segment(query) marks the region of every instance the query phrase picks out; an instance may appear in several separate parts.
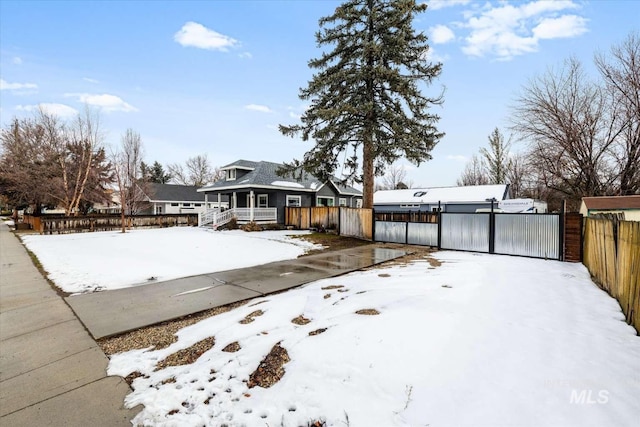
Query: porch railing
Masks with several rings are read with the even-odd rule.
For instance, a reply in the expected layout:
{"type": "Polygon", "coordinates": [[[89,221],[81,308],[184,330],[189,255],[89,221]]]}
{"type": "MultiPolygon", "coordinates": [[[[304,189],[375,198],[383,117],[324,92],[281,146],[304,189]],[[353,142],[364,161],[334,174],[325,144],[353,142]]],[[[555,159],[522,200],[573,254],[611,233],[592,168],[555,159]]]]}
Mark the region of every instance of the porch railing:
{"type": "Polygon", "coordinates": [[[217,228],[227,223],[233,218],[235,218],[239,221],[273,222],[277,222],[277,208],[234,208],[228,209],[222,212],[218,208],[206,210],[199,215],[199,226],[212,226],[213,228],[217,228]]]}

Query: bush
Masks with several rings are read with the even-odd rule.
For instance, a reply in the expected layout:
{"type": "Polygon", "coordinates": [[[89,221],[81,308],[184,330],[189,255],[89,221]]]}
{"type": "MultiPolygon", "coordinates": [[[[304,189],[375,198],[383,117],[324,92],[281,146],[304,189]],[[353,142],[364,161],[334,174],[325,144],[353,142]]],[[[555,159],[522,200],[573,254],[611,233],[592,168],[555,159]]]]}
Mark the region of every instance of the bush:
{"type": "Polygon", "coordinates": [[[263,230],[261,226],[259,225],[254,221],[252,221],[242,226],[241,229],[248,232],[257,231],[261,231],[263,230]]]}

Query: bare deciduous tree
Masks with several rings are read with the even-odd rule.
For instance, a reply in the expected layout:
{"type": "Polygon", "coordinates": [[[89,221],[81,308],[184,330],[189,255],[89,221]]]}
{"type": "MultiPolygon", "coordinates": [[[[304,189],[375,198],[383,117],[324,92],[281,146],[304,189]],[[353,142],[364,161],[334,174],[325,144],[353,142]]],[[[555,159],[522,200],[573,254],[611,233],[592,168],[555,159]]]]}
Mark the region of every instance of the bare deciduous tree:
{"type": "Polygon", "coordinates": [[[457,186],[481,185],[485,185],[489,183],[489,179],[486,173],[486,168],[482,159],[474,154],[471,159],[466,165],[465,168],[457,182],[457,186]]]}
{"type": "Polygon", "coordinates": [[[62,207],[67,215],[77,215],[92,203],[106,200],[106,186],[111,180],[102,143],[99,115],[88,108],[71,123],[64,122],[56,116],[40,110],[32,119],[15,119],[9,129],[2,129],[2,140],[3,152],[0,161],[0,183],[14,204],[32,205],[36,213],[40,212],[41,205],[56,205],[62,207]]]}
{"type": "Polygon", "coordinates": [[[611,161],[610,150],[612,145],[621,132],[615,121],[619,108],[610,102],[602,88],[588,79],[578,61],[573,59],[567,61],[562,69],[558,71],[549,70],[545,75],[532,79],[524,89],[513,109],[513,129],[531,145],[529,154],[532,167],[544,173],[545,185],[552,190],[562,193],[570,200],[577,202],[584,196],[592,196],[603,195],[610,191],[615,179],[614,166],[611,161]]]}
{"type": "Polygon", "coordinates": [[[217,168],[212,167],[210,162],[206,154],[189,158],[186,162],[184,166],[180,164],[176,163],[168,165],[168,170],[172,180],[175,184],[201,187],[214,182],[220,179],[225,175],[217,168]]]}
{"type": "Polygon", "coordinates": [[[414,184],[412,180],[408,179],[407,174],[406,168],[402,165],[392,164],[387,169],[385,174],[382,178],[380,183],[376,186],[376,190],[408,189],[413,187],[414,184]]]}
{"type": "Polygon", "coordinates": [[[612,151],[619,174],[617,185],[619,195],[630,195],[640,193],[640,144],[640,35],[637,31],[630,34],[624,42],[611,48],[609,57],[602,54],[596,56],[595,63],[603,79],[612,103],[617,105],[617,126],[623,130],[612,147],[612,151]]]}

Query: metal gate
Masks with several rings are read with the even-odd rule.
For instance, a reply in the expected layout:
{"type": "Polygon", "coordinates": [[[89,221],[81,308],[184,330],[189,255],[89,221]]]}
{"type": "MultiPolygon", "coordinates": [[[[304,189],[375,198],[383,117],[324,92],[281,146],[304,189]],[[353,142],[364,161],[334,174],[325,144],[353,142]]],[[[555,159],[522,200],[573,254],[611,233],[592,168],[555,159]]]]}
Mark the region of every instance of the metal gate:
{"type": "Polygon", "coordinates": [[[489,252],[490,230],[490,213],[442,213],[440,222],[441,234],[440,248],[445,249],[481,252],[489,252]]]}

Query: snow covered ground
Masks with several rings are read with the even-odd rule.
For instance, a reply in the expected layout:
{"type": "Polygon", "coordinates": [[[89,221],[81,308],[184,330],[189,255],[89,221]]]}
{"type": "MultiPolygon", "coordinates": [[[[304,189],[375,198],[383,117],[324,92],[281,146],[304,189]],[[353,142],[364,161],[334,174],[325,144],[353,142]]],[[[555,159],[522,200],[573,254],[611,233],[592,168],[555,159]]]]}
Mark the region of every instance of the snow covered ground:
{"type": "Polygon", "coordinates": [[[640,337],[624,322],[618,303],[595,286],[583,265],[532,259],[441,251],[434,256],[444,263],[436,268],[425,261],[382,269],[375,269],[317,282],[277,295],[261,298],[232,311],[202,321],[178,331],[178,341],[168,348],[136,350],[112,356],[108,374],[125,376],[137,371],[144,375],[133,382],[133,391],[126,399],[127,406],[145,405],[133,424],[165,426],[199,425],[228,426],[300,426],[324,419],[329,426],[637,426],[640,419],[640,337]],[[277,342],[292,359],[284,365],[285,375],[272,388],[248,387],[248,377],[277,342]],[[215,337],[215,345],[192,364],[156,370],[157,362],[208,337],[215,337]],[[252,323],[238,322],[257,309],[264,311],[252,323]],[[241,349],[234,353],[220,351],[236,340],[241,349]],[[290,321],[301,314],[311,322],[300,326],[290,321]],[[355,314],[362,309],[377,309],[378,315],[355,314]],[[327,328],[323,333],[309,336],[310,332],[327,328]]]}
{"type": "Polygon", "coordinates": [[[22,239],[26,246],[36,255],[54,283],[66,292],[77,293],[120,288],[149,283],[149,279],[157,282],[194,275],[264,264],[270,262],[296,258],[311,249],[322,248],[301,239],[291,239],[290,235],[309,234],[305,231],[285,231],[247,232],[238,230],[219,232],[186,226],[161,229],[134,230],[123,234],[119,232],[104,232],[55,235],[24,235],[22,239]]]}

